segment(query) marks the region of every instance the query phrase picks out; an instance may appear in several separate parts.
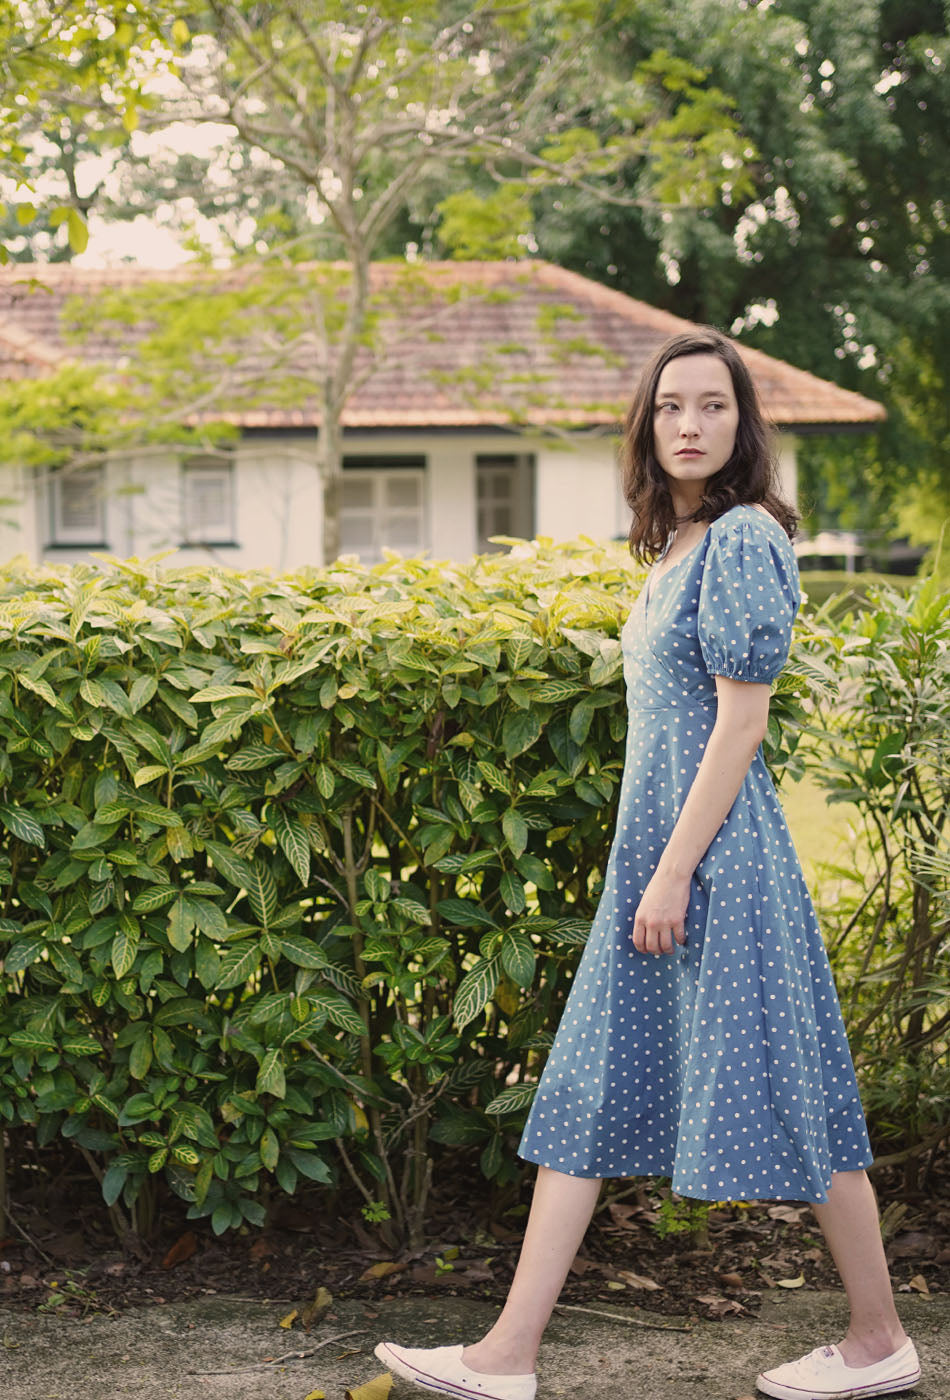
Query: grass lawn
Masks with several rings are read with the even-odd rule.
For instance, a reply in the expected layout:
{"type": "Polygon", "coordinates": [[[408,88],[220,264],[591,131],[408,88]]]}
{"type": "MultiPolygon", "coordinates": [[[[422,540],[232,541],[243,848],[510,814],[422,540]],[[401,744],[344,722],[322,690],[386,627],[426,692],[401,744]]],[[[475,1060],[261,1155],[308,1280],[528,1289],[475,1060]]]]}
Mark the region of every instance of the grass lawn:
{"type": "Polygon", "coordinates": [[[828,802],[824,791],[813,776],[807,774],[798,784],[784,782],[778,791],[804,871],[809,890],[815,895],[820,883],[819,866],[842,857],[852,843],[848,825],[856,811],[851,804],[828,802]]]}

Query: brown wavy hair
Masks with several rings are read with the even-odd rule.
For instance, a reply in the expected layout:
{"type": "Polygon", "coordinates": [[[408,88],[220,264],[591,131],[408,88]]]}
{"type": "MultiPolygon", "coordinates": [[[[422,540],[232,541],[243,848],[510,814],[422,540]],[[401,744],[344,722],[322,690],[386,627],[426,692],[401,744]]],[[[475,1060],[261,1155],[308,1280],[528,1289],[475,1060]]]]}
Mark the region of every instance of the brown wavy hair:
{"type": "Polygon", "coordinates": [[[774,431],[766,422],[751,376],[734,342],[711,327],[700,327],[667,340],[644,368],[625,422],[621,457],[623,494],[634,515],[628,538],[631,551],[640,562],[652,562],[661,553],[678,522],[667,478],[654,453],[654,418],[657,387],[661,372],[673,360],[686,355],[709,354],[719,357],[728,367],[739,411],[735,447],[728,461],[706,484],[701,503],[687,519],[713,521],[737,504],[762,504],[793,539],[798,521],[797,513],[778,493],[774,431]]]}

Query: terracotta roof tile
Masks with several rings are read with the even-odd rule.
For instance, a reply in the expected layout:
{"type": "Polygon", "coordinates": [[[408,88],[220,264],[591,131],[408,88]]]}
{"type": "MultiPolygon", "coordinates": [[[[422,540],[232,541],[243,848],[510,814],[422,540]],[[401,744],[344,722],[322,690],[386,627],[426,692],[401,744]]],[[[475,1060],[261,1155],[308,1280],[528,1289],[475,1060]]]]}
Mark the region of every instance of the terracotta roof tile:
{"type": "MultiPolygon", "coordinates": [[[[372,366],[365,351],[357,363],[362,381],[344,411],[344,424],[350,428],[528,426],[613,427],[624,411],[641,366],[667,336],[691,328],[692,323],[549,263],[528,260],[520,262],[445,262],[413,265],[378,263],[371,270],[372,291],[383,314],[380,335],[393,340],[392,351],[372,366]]],[[[243,282],[254,273],[249,270],[200,272],[188,266],[163,273],[136,266],[102,270],[59,264],[32,266],[14,264],[0,269],[0,377],[36,375],[63,358],[81,356],[115,364],[135,346],[143,328],[100,326],[80,347],[69,338],[64,312],[72,297],[94,302],[103,293],[159,282],[181,284],[198,277],[222,288],[243,282]]],[[[767,355],[740,345],[768,413],[780,427],[869,425],[886,417],[883,406],[767,355]]],[[[313,427],[320,421],[316,405],[302,389],[300,406],[236,405],[224,417],[244,427],[313,427]]],[[[299,270],[314,275],[328,272],[326,266],[299,270]]],[[[297,369],[307,369],[301,354],[297,369]]]]}

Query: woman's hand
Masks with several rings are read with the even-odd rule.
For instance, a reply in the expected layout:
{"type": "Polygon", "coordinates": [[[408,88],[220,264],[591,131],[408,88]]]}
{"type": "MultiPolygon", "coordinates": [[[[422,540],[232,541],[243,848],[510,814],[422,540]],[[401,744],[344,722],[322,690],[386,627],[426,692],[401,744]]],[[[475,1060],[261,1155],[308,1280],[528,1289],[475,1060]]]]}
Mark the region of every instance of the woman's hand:
{"type": "Polygon", "coordinates": [[[658,869],[647,885],[635,916],[632,939],[635,947],[641,953],[673,953],[674,943],[681,945],[686,944],[685,921],[690,889],[690,877],[667,875],[658,869]]]}

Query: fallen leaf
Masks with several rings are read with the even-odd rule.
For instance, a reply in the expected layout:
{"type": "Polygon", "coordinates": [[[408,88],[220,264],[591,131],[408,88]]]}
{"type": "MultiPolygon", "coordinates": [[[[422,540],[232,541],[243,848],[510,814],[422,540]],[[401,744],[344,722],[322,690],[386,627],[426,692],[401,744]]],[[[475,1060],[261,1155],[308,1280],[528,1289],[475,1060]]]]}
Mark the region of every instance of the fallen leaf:
{"type": "Polygon", "coordinates": [[[249,1255],[251,1259],[258,1261],[273,1253],[274,1249],[270,1241],[265,1237],[259,1237],[252,1245],[249,1251],[249,1255]]]}
{"type": "Polygon", "coordinates": [[[617,1270],[618,1277],[631,1287],[638,1289],[653,1291],[657,1291],[661,1290],[662,1286],[652,1279],[646,1276],[639,1275],[631,1271],[623,1270],[617,1270]]]}
{"type": "Polygon", "coordinates": [[[345,1394],[345,1400],[387,1400],[392,1386],[393,1379],[391,1374],[387,1372],[352,1390],[346,1389],[345,1394]]]}
{"type": "Polygon", "coordinates": [[[279,1321],[279,1326],[286,1330],[290,1330],[299,1314],[297,1309],[294,1309],[279,1321]]]}
{"type": "Polygon", "coordinates": [[[614,1280],[608,1280],[606,1285],[609,1290],[620,1291],[625,1289],[626,1285],[620,1281],[614,1280]]]}
{"type": "Polygon", "coordinates": [[[195,1253],[197,1246],[196,1236],[193,1232],[189,1231],[181,1235],[164,1257],[161,1267],[166,1270],[170,1269],[189,1258],[195,1253]]]}
{"type": "Polygon", "coordinates": [[[786,1289],[795,1289],[803,1286],[805,1282],[804,1275],[800,1274],[795,1277],[777,1280],[777,1286],[786,1289]]]}
{"type": "Polygon", "coordinates": [[[502,1225],[499,1222],[493,1221],[489,1223],[489,1229],[492,1236],[496,1239],[503,1242],[517,1240],[521,1239],[521,1234],[502,1225]]]}
{"type": "Polygon", "coordinates": [[[480,1261],[476,1261],[456,1276],[464,1279],[468,1282],[487,1282],[493,1280],[492,1259],[485,1259],[480,1261]]]}
{"type": "Polygon", "coordinates": [[[887,1247],[888,1259],[922,1258],[930,1258],[934,1252],[935,1242],[934,1236],[928,1232],[914,1231],[899,1234],[887,1247]]]}
{"type": "Polygon", "coordinates": [[[911,1279],[909,1285],[910,1289],[923,1295],[930,1296],[930,1290],[927,1282],[923,1275],[918,1274],[911,1279]]]}
{"type": "Polygon", "coordinates": [[[619,1227],[627,1229],[632,1228],[632,1218],[640,1213],[641,1208],[635,1205],[619,1202],[611,1202],[608,1206],[608,1211],[614,1224],[619,1227]]]}
{"type": "Polygon", "coordinates": [[[804,1208],[798,1208],[787,1205],[777,1205],[768,1209],[768,1214],[769,1218],[792,1224],[797,1224],[801,1223],[804,1208]]]}
{"type": "Polygon", "coordinates": [[[740,1274],[732,1272],[726,1273],[719,1273],[718,1276],[719,1281],[723,1286],[733,1288],[741,1288],[743,1285],[743,1280],[740,1274]]]}
{"type": "Polygon", "coordinates": [[[570,1266],[570,1272],[579,1276],[583,1275],[589,1271],[598,1267],[596,1262],[578,1255],[573,1261],[570,1266]]]}
{"type": "Polygon", "coordinates": [[[695,1299],[708,1309],[713,1317],[718,1318],[735,1313],[741,1313],[746,1310],[735,1299],[728,1299],[720,1295],[702,1295],[695,1299]]]}
{"type": "Polygon", "coordinates": [[[360,1277],[360,1281],[382,1278],[405,1269],[405,1264],[390,1260],[375,1263],[367,1268],[360,1277]]]}
{"type": "Polygon", "coordinates": [[[326,1400],[325,1393],[321,1390],[312,1390],[305,1398],[305,1400],[326,1400]]]}
{"type": "Polygon", "coordinates": [[[309,1328],[319,1315],[323,1313],[332,1303],[333,1297],[330,1291],[325,1286],[319,1286],[313,1300],[301,1312],[301,1321],[304,1328],[309,1328]]]}

